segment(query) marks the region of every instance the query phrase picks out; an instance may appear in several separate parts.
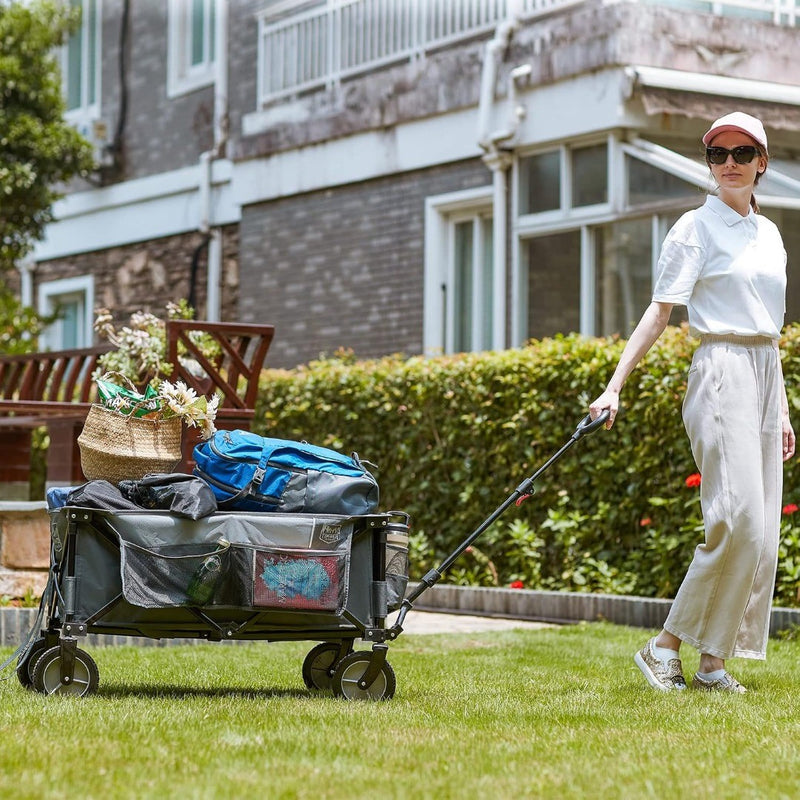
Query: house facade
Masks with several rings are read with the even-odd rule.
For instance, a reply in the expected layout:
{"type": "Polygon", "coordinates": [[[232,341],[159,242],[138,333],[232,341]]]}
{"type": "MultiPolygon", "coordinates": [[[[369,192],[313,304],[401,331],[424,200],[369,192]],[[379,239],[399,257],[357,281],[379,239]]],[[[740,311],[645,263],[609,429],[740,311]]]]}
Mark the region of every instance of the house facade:
{"type": "Polygon", "coordinates": [[[94,307],[110,307],[120,322],[140,308],[162,313],[167,301],[188,298],[202,318],[272,323],[277,328],[269,363],[289,368],[344,348],[361,358],[507,348],[556,333],[627,334],[649,301],[660,242],[671,224],[714,188],[698,142],[712,119],[737,108],[762,117],[770,137],[771,165],[757,192],[762,211],[780,226],[789,256],[788,321],[800,320],[800,281],[792,277],[800,248],[800,91],[792,58],[800,42],[797,9],[788,0],[652,0],[167,0],[72,0],[83,6],[83,27],[64,51],[64,72],[70,119],[95,142],[99,167],[90,181],[71,186],[31,260],[20,267],[23,299],[45,311],[59,306],[64,318],[45,335],[47,348],[89,344],[94,307]]]}

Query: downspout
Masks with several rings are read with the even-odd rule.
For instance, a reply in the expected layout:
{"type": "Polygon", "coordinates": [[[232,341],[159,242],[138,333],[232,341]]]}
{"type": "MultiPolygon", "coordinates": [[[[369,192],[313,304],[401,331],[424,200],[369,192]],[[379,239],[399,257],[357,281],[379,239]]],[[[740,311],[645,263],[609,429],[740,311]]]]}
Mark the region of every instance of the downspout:
{"type": "Polygon", "coordinates": [[[507,251],[506,242],[508,223],[507,216],[508,170],[513,162],[513,154],[509,148],[502,146],[514,137],[522,114],[518,110],[516,100],[516,80],[524,75],[530,74],[530,65],[519,67],[512,71],[509,80],[508,98],[513,114],[508,128],[491,131],[490,124],[498,66],[519,25],[518,11],[512,10],[510,18],[498,26],[494,38],[487,43],[484,56],[479,104],[479,121],[478,144],[484,150],[483,161],[492,172],[493,182],[493,224],[492,349],[504,349],[506,345],[506,273],[507,251]]]}
{"type": "Polygon", "coordinates": [[[34,298],[33,293],[33,273],[35,269],[35,262],[28,257],[17,264],[17,268],[20,274],[20,298],[22,307],[33,307],[34,298]]]}
{"type": "MultiPolygon", "coordinates": [[[[36,265],[29,255],[15,265],[20,275],[20,303],[23,308],[32,308],[34,300],[33,281],[33,275],[36,265]]],[[[31,338],[31,333],[25,330],[22,334],[22,338],[27,340],[31,338]]]]}
{"type": "Polygon", "coordinates": [[[221,316],[222,228],[214,225],[212,204],[213,174],[213,162],[224,155],[228,137],[228,5],[226,0],[215,0],[215,40],[214,44],[215,60],[214,93],[213,148],[201,154],[199,160],[199,193],[200,219],[199,230],[208,240],[207,269],[207,294],[206,321],[219,321],[221,316]]]}

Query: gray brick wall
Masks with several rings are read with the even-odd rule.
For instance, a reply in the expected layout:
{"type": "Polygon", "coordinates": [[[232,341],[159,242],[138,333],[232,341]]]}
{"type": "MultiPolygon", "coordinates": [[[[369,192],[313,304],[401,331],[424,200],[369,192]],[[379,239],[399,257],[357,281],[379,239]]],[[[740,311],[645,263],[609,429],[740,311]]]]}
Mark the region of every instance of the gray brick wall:
{"type": "MultiPolygon", "coordinates": [[[[123,155],[124,171],[115,180],[136,178],[196,164],[200,154],[211,147],[213,142],[213,88],[207,87],[173,98],[167,96],[167,16],[168,2],[147,1],[130,3],[127,80],[128,92],[127,112],[123,138],[123,155]]],[[[102,84],[101,116],[111,122],[111,135],[115,131],[120,115],[120,74],[119,53],[122,0],[106,0],[103,6],[102,84]]]]}
{"type": "Polygon", "coordinates": [[[358,358],[372,358],[392,353],[419,354],[423,346],[424,199],[428,196],[491,184],[491,174],[479,159],[276,200],[244,208],[241,226],[241,279],[240,316],[243,321],[275,324],[276,332],[269,359],[271,366],[290,367],[341,348],[351,349],[358,358]]]}

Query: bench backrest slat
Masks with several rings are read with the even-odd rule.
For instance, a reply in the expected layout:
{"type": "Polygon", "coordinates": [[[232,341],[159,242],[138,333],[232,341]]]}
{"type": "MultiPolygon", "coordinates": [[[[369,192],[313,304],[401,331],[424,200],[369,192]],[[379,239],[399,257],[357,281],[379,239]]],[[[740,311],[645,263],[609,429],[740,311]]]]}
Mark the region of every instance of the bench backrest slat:
{"type": "Polygon", "coordinates": [[[8,356],[0,356],[0,400],[60,402],[90,402],[94,396],[95,387],[92,378],[99,356],[110,350],[109,346],[96,347],[8,356]]]}

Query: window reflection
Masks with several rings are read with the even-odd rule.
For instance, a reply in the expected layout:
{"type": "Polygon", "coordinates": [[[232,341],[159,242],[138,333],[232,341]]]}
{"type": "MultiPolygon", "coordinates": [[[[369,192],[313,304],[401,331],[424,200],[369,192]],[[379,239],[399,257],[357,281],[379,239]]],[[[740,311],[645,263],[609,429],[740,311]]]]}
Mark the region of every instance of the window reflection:
{"type": "Polygon", "coordinates": [[[539,339],[580,329],[580,230],[529,239],[525,244],[528,276],[528,302],[527,337],[539,339]]]}
{"type": "Polygon", "coordinates": [[[581,148],[577,148],[571,151],[572,173],[572,206],[577,207],[604,203],[608,200],[607,181],[607,148],[605,144],[581,148]]]}
{"type": "Polygon", "coordinates": [[[560,153],[556,150],[527,157],[520,159],[519,177],[519,205],[521,214],[529,214],[560,209],[560,153]]]}
{"type": "Polygon", "coordinates": [[[637,158],[626,156],[626,161],[628,181],[628,206],[669,199],[684,198],[698,198],[698,205],[702,200],[702,195],[696,187],[637,158]]]}
{"type": "Polygon", "coordinates": [[[617,222],[597,228],[595,234],[595,250],[597,296],[595,320],[595,333],[604,336],[618,333],[626,336],[632,331],[651,299],[651,228],[651,218],[646,218],[617,222]]]}

